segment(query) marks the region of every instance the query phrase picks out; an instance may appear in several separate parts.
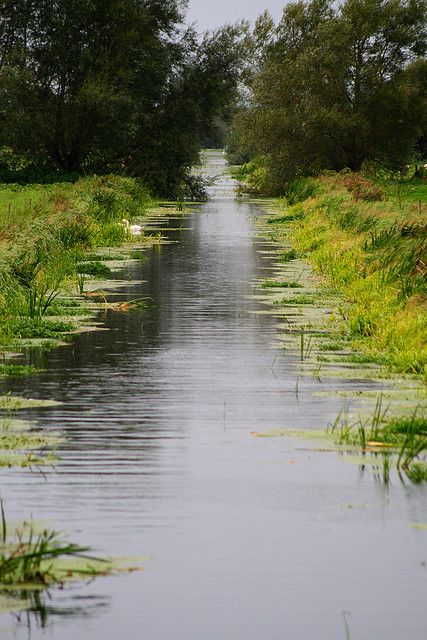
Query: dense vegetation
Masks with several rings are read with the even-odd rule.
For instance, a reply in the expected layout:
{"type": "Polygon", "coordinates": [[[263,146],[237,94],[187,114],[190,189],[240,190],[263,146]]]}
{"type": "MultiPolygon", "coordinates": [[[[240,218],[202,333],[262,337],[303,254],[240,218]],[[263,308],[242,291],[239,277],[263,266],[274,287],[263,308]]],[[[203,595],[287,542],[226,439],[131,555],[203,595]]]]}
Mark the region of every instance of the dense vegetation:
{"type": "Polygon", "coordinates": [[[186,2],[182,0],[56,0],[2,0],[0,6],[0,177],[9,181],[37,181],[52,173],[71,174],[113,172],[141,177],[155,193],[175,196],[188,183],[188,170],[195,161],[202,142],[208,136],[215,137],[215,119],[225,116],[235,97],[239,68],[239,29],[226,28],[199,38],[195,31],[184,24],[186,2]]]}
{"type": "Polygon", "coordinates": [[[243,165],[235,172],[247,191],[255,194],[284,195],[284,211],[271,222],[276,240],[292,241],[292,251],[309,259],[328,284],[343,297],[340,312],[345,329],[356,347],[365,352],[365,356],[389,365],[393,370],[427,377],[427,330],[426,313],[427,287],[427,173],[426,169],[427,109],[426,0],[344,0],[340,5],[329,0],[310,0],[288,3],[277,26],[266,12],[260,17],[245,42],[253,58],[246,70],[247,91],[235,116],[229,146],[230,160],[243,165]]]}
{"type": "Polygon", "coordinates": [[[341,170],[346,167],[356,171],[368,163],[376,163],[396,171],[425,151],[427,124],[427,61],[422,57],[426,49],[426,0],[347,0],[338,5],[330,0],[309,0],[286,5],[282,19],[277,27],[266,13],[260,17],[252,34],[248,35],[247,42],[254,64],[249,68],[247,97],[235,119],[230,147],[234,157],[253,161],[251,167],[258,187],[265,192],[282,193],[287,183],[297,176],[314,174],[325,169],[341,170]]]}
{"type": "MultiPolygon", "coordinates": [[[[71,324],[47,319],[47,315],[73,316],[72,301],[68,300],[63,309],[57,297],[66,287],[75,294],[88,271],[91,275],[106,277],[107,266],[88,262],[81,264],[87,257],[89,251],[101,246],[119,245],[129,239],[129,232],[121,220],[144,214],[150,200],[147,190],[141,182],[131,177],[106,175],[94,178],[82,178],[74,184],[36,185],[3,185],[0,194],[0,343],[4,346],[19,338],[52,338],[73,328],[71,324]]],[[[81,308],[77,307],[76,311],[81,313],[81,308]]]]}
{"type": "MultiPolygon", "coordinates": [[[[385,183],[376,183],[356,173],[348,171],[340,174],[334,173],[317,178],[301,178],[289,184],[283,204],[284,212],[269,221],[276,241],[287,243],[291,240],[296,255],[309,259],[331,290],[340,294],[341,301],[336,318],[343,334],[349,338],[355,348],[367,356],[366,360],[383,363],[395,371],[418,375],[427,380],[427,209],[419,202],[412,202],[410,196],[402,195],[397,203],[387,197],[389,186],[385,183]]],[[[415,186],[419,195],[421,188],[420,181],[415,186]]],[[[423,185],[425,200],[427,195],[427,184],[423,185]]],[[[411,181],[406,187],[409,194],[411,181]]]]}

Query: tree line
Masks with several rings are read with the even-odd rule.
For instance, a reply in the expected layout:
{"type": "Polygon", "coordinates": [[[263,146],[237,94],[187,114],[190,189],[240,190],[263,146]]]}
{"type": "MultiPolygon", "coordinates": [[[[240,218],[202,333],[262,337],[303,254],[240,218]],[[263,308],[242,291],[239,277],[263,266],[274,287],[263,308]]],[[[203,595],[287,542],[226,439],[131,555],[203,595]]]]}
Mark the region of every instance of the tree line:
{"type": "Polygon", "coordinates": [[[365,163],[378,163],[395,171],[413,159],[415,151],[422,155],[427,153],[427,62],[424,56],[426,49],[426,0],[345,0],[341,4],[328,0],[311,0],[291,3],[285,6],[281,21],[276,26],[267,12],[260,16],[253,31],[247,34],[246,45],[251,61],[246,70],[247,89],[234,121],[229,147],[233,156],[241,160],[256,158],[254,165],[262,168],[267,178],[270,191],[279,192],[296,176],[312,174],[325,169],[340,170],[346,167],[358,171],[365,163]]]}
{"type": "Polygon", "coordinates": [[[88,173],[110,171],[140,176],[156,193],[173,196],[181,188],[204,140],[208,137],[215,138],[215,120],[229,117],[231,107],[235,102],[240,69],[239,28],[227,27],[200,37],[193,28],[185,25],[186,1],[180,0],[0,0],[0,147],[10,166],[40,168],[44,171],[88,173]]]}

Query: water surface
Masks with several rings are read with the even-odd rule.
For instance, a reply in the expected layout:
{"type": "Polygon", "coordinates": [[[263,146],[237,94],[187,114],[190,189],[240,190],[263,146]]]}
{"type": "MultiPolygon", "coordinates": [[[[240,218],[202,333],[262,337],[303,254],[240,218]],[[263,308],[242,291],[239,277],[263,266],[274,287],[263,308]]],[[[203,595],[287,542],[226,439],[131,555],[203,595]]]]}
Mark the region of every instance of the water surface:
{"type": "MultiPolygon", "coordinates": [[[[73,541],[91,544],[104,555],[144,556],[145,572],[52,591],[44,628],[35,615],[30,616],[31,639],[88,640],[130,638],[145,640],[332,640],[346,639],[346,623],[353,640],[418,640],[426,635],[427,530],[412,528],[411,523],[427,523],[426,489],[393,483],[387,491],[368,468],[364,474],[333,452],[317,452],[299,440],[253,438],[250,432],[281,428],[324,427],[342,408],[342,399],[312,396],[320,385],[314,378],[300,379],[297,393],[295,356],[277,348],[277,319],[259,313],[260,303],[252,297],[255,281],[273,274],[274,264],[265,252],[269,245],[254,235],[254,218],[261,213],[256,206],[234,198],[233,183],[225,174],[213,190],[214,199],[187,217],[181,230],[168,232],[174,243],[150,250],[147,262],[125,268],[129,283],[121,298],[151,297],[151,308],[123,314],[108,310],[104,319],[108,331],[78,335],[71,345],[43,355],[44,374],[7,386],[16,393],[62,401],[60,407],[29,412],[43,429],[61,429],[65,436],[60,465],[44,474],[22,470],[1,470],[2,493],[9,517],[22,518],[29,514],[67,532],[73,541]]],[[[17,623],[9,613],[2,621],[18,639],[30,636],[25,616],[17,623]]],[[[209,170],[217,174],[225,170],[221,153],[209,154],[209,170]]],[[[349,388],[349,381],[322,381],[320,389],[349,388]]]]}

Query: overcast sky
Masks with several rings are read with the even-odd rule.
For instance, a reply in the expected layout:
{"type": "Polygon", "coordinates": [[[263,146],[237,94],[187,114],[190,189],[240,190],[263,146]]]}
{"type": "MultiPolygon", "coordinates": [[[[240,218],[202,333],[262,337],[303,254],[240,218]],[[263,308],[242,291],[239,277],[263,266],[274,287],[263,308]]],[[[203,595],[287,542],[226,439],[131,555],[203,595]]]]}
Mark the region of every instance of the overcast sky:
{"type": "Polygon", "coordinates": [[[226,23],[232,23],[245,18],[252,21],[267,8],[275,19],[280,18],[286,0],[189,0],[188,22],[198,22],[199,31],[216,28],[226,23]]]}

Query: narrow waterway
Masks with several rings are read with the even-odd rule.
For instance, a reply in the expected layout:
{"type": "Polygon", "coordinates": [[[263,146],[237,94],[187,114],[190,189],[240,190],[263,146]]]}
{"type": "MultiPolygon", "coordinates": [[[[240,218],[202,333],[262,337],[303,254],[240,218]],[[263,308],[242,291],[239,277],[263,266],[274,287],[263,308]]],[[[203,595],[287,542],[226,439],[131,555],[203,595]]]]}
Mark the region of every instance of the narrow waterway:
{"type": "MultiPolygon", "coordinates": [[[[427,489],[393,483],[387,490],[368,470],[360,475],[357,466],[344,461],[336,452],[322,452],[287,438],[253,438],[251,432],[282,428],[324,427],[343,407],[341,398],[313,397],[314,390],[347,386],[351,383],[300,379],[297,393],[295,359],[275,344],[277,319],[259,312],[260,304],[252,295],[256,281],[271,274],[274,266],[266,243],[254,236],[254,218],[261,213],[255,206],[234,198],[233,182],[224,174],[213,190],[213,200],[185,218],[183,228],[168,233],[173,243],[151,249],[146,262],[127,268],[128,287],[121,290],[123,298],[152,297],[150,308],[124,314],[108,311],[105,320],[108,330],[77,336],[72,345],[44,354],[45,372],[21,383],[11,383],[3,390],[62,401],[61,407],[28,412],[43,428],[63,431],[65,437],[60,464],[44,473],[13,469],[0,471],[1,493],[11,519],[33,516],[67,532],[71,540],[91,545],[103,555],[143,557],[144,572],[98,579],[88,584],[52,590],[43,627],[36,613],[17,621],[12,614],[4,614],[0,625],[10,637],[64,640],[285,640],[420,640],[427,633],[427,530],[411,526],[427,522],[427,489]]],[[[209,171],[222,174],[225,163],[220,153],[209,154],[209,171]]]]}

